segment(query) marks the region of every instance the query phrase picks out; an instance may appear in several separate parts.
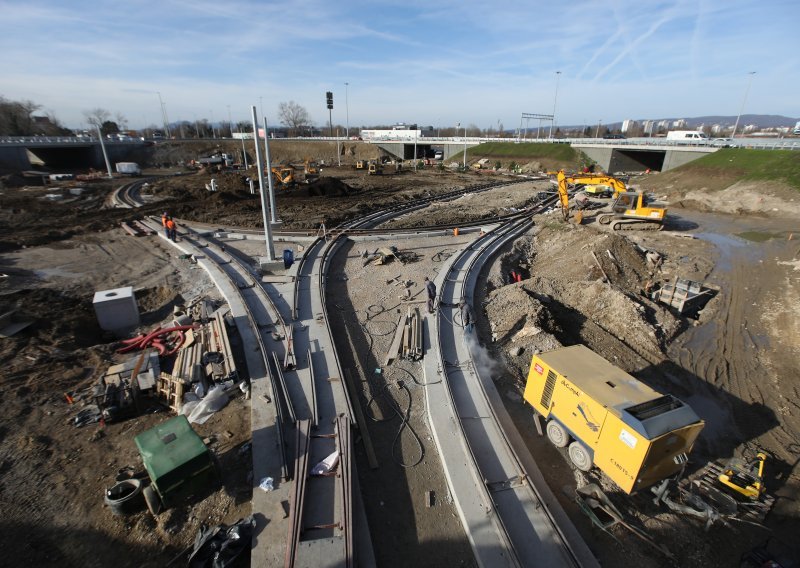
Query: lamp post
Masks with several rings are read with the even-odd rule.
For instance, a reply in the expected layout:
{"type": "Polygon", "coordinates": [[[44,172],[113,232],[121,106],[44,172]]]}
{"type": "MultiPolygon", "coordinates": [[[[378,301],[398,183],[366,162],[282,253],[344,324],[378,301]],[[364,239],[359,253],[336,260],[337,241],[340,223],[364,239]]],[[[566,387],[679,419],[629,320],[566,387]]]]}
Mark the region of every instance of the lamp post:
{"type": "Polygon", "coordinates": [[[162,119],[165,131],[166,136],[169,140],[171,137],[168,125],[168,121],[165,104],[162,99],[160,92],[156,92],[158,96],[162,115],[162,119]]]}
{"type": "Polygon", "coordinates": [[[559,81],[561,72],[556,70],[556,77],[557,75],[555,94],[554,100],[553,117],[551,122],[550,133],[549,138],[552,139],[553,135],[553,126],[555,121],[555,117],[557,100],[559,81]]]}
{"type": "Polygon", "coordinates": [[[215,140],[217,136],[214,126],[214,115],[213,110],[210,110],[211,122],[212,136],[215,140]]]}
{"type": "Polygon", "coordinates": [[[345,81],[346,93],[346,136],[349,140],[349,83],[345,81]]]}
{"type": "Polygon", "coordinates": [[[737,130],[741,115],[744,109],[749,92],[752,83],[753,77],[756,73],[755,71],[751,72],[748,72],[749,78],[747,86],[745,92],[742,104],[732,133],[731,138],[735,138],[735,135],[737,130]]]}
{"type": "Polygon", "coordinates": [[[229,129],[230,137],[233,138],[232,133],[233,135],[232,126],[232,121],[231,116],[230,105],[226,105],[227,107],[229,118],[229,129]]]}
{"type": "Polygon", "coordinates": [[[599,138],[599,133],[602,121],[601,118],[598,122],[598,124],[596,132],[595,138],[599,138]]]}
{"type": "Polygon", "coordinates": [[[467,143],[467,139],[466,141],[467,135],[467,128],[465,124],[464,140],[464,144],[463,163],[463,169],[466,170],[466,161],[467,143]]]}

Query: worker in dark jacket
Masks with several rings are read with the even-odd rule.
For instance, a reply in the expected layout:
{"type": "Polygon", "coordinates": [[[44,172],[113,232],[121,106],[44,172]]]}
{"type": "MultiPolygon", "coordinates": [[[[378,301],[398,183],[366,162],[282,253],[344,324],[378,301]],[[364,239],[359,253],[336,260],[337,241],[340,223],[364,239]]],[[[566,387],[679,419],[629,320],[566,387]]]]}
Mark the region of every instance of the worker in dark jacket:
{"type": "Polygon", "coordinates": [[[425,276],[425,285],[427,296],[427,305],[428,313],[432,314],[434,311],[434,305],[437,292],[437,289],[433,281],[429,280],[429,278],[425,276]]]}
{"type": "Polygon", "coordinates": [[[474,326],[474,316],[472,311],[469,305],[463,298],[459,304],[462,323],[466,333],[471,334],[473,330],[474,326]]]}

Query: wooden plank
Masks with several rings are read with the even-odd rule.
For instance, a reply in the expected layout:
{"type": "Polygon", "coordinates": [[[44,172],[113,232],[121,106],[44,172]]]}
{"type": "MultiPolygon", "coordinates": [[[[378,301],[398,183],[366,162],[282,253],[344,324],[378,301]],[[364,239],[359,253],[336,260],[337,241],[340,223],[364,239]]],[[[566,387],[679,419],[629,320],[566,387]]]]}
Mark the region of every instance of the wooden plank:
{"type": "Polygon", "coordinates": [[[387,355],[385,362],[385,366],[388,366],[398,355],[403,337],[404,322],[406,315],[401,315],[399,318],[393,341],[387,355]]]}

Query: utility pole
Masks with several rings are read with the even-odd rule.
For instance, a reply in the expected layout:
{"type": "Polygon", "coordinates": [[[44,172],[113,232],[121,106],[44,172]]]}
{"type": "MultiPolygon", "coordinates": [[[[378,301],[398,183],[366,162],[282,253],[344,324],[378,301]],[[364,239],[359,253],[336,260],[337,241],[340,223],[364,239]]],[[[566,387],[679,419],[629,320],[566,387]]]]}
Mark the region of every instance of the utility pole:
{"type": "Polygon", "coordinates": [[[556,73],[557,77],[554,101],[553,116],[551,123],[550,132],[549,138],[552,139],[553,135],[553,128],[555,120],[556,106],[557,102],[558,90],[559,80],[561,72],[557,71],[556,73]]]}
{"type": "Polygon", "coordinates": [[[333,92],[326,92],[326,99],[327,107],[329,111],[329,131],[330,137],[333,137],[332,119],[333,99],[333,92]]]}
{"type": "Polygon", "coordinates": [[[96,127],[101,147],[104,158],[107,168],[109,178],[113,178],[110,162],[108,156],[104,143],[102,133],[99,125],[96,125],[96,127]]]}
{"type": "Polygon", "coordinates": [[[348,140],[349,138],[349,83],[345,81],[346,93],[346,136],[348,140]]]}
{"type": "Polygon", "coordinates": [[[270,199],[271,221],[273,223],[277,223],[276,210],[276,206],[273,180],[271,170],[271,160],[269,146],[268,126],[266,117],[264,117],[265,146],[266,166],[269,194],[270,199]]]}
{"type": "Polygon", "coordinates": [[[254,142],[257,164],[258,175],[262,208],[262,216],[265,229],[266,251],[267,261],[271,262],[275,260],[274,256],[271,229],[267,214],[267,200],[265,183],[264,178],[264,169],[262,156],[257,134],[258,128],[257,110],[254,104],[251,108],[254,136],[254,142]]]}
{"type": "Polygon", "coordinates": [[[602,119],[601,118],[598,122],[595,138],[599,138],[599,133],[602,121],[602,119]]]}
{"type": "Polygon", "coordinates": [[[749,92],[752,83],[753,77],[756,73],[755,71],[748,73],[749,79],[743,100],[734,128],[731,138],[735,138],[735,135],[737,130],[741,115],[744,109],[749,92]]]}

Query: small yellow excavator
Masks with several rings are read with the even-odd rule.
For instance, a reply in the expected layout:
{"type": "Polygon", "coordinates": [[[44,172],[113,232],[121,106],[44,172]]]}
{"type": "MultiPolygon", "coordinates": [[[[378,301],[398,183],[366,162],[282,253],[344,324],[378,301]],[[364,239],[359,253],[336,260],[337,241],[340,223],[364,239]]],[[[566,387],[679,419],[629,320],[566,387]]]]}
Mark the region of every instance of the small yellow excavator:
{"type": "Polygon", "coordinates": [[[376,161],[370,161],[368,167],[368,175],[378,175],[383,173],[383,166],[376,161]]]}
{"type": "MultiPolygon", "coordinates": [[[[610,176],[586,175],[579,174],[568,175],[561,169],[556,175],[562,214],[565,221],[569,219],[569,193],[568,184],[604,184],[613,188],[612,202],[597,212],[597,219],[600,224],[611,224],[612,229],[616,231],[627,229],[661,229],[666,215],[666,209],[661,207],[652,207],[648,205],[647,197],[644,192],[629,191],[623,182],[610,176]]],[[[582,222],[583,212],[578,211],[578,222],[582,222]]]]}
{"type": "Polygon", "coordinates": [[[320,175],[320,171],[318,165],[316,161],[311,161],[310,158],[305,158],[304,165],[304,171],[305,183],[311,183],[319,179],[320,175]]]}
{"type": "Polygon", "coordinates": [[[271,172],[274,180],[279,184],[282,189],[290,189],[296,185],[296,181],[294,177],[294,168],[287,166],[276,166],[271,168],[271,172]]]}

